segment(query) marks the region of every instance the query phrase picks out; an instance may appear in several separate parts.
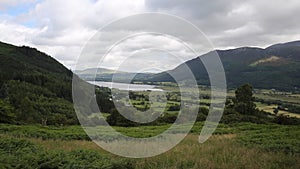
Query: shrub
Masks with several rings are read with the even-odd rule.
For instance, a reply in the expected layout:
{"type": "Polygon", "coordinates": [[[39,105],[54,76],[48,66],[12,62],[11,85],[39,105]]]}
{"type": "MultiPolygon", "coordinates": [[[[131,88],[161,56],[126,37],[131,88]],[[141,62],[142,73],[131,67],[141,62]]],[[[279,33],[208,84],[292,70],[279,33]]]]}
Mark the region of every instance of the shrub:
{"type": "Polygon", "coordinates": [[[278,124],[285,125],[300,125],[300,120],[299,118],[291,117],[290,117],[286,115],[280,114],[281,115],[277,116],[276,117],[273,121],[278,124]]]}
{"type": "Polygon", "coordinates": [[[35,145],[28,141],[20,139],[10,138],[0,138],[0,168],[21,168],[19,169],[27,168],[56,169],[70,169],[77,168],[106,169],[132,169],[133,167],[132,162],[125,159],[113,158],[107,155],[104,155],[100,152],[95,151],[91,150],[75,150],[70,152],[58,151],[51,150],[47,151],[35,145]]]}

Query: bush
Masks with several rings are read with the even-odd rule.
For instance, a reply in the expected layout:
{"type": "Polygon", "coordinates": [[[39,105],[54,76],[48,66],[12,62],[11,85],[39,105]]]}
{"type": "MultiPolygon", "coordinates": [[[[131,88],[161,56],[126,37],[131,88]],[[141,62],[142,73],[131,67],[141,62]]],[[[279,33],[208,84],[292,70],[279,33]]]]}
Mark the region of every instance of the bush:
{"type": "Polygon", "coordinates": [[[300,125],[300,120],[299,118],[291,117],[290,117],[286,115],[280,114],[281,115],[277,116],[276,117],[274,120],[275,123],[283,125],[300,125]]]}
{"type": "Polygon", "coordinates": [[[121,159],[116,158],[112,159],[112,157],[108,156],[96,151],[90,150],[77,150],[69,152],[59,151],[46,151],[40,147],[36,146],[30,142],[25,140],[12,138],[0,138],[0,168],[21,168],[19,169],[27,168],[56,169],[90,168],[93,169],[133,169],[132,161],[121,159]]]}
{"type": "Polygon", "coordinates": [[[253,112],[253,115],[247,114],[241,114],[237,112],[233,109],[229,108],[226,108],[224,111],[224,113],[221,119],[221,123],[229,124],[232,123],[249,122],[258,124],[262,124],[270,122],[272,122],[272,119],[268,117],[268,116],[265,112],[256,110],[254,114],[253,112]]]}
{"type": "Polygon", "coordinates": [[[176,104],[172,104],[174,105],[169,106],[168,111],[179,111],[180,109],[180,105],[176,104]]]}
{"type": "Polygon", "coordinates": [[[196,121],[205,121],[209,112],[209,110],[205,107],[200,107],[199,110],[196,121]]]}
{"type": "Polygon", "coordinates": [[[175,114],[165,113],[163,116],[158,118],[158,122],[161,123],[174,123],[175,122],[177,118],[177,114],[175,114]]]}

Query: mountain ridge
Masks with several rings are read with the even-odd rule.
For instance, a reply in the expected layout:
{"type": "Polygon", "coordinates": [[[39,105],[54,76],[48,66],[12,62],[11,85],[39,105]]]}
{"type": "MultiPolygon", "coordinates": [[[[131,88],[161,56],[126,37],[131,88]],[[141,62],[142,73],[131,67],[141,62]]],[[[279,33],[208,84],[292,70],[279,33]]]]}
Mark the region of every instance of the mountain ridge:
{"type": "MultiPolygon", "coordinates": [[[[219,50],[211,51],[198,57],[189,60],[179,65],[173,69],[158,73],[152,74],[145,74],[141,76],[136,76],[132,81],[155,82],[161,82],[168,81],[174,82],[174,80],[168,73],[176,74],[182,76],[178,79],[185,80],[189,80],[184,78],[184,73],[179,71],[183,64],[187,64],[191,69],[195,76],[199,84],[209,85],[208,75],[204,66],[199,60],[199,57],[208,57],[213,53],[217,52],[222,62],[228,82],[228,88],[234,88],[244,83],[249,83],[253,84],[255,88],[273,88],[281,90],[298,90],[300,81],[297,77],[297,72],[300,71],[300,41],[293,41],[289,42],[275,44],[264,48],[254,47],[242,47],[231,49],[219,50]]],[[[111,81],[112,77],[114,73],[110,73],[108,78],[106,74],[97,73],[96,80],[111,81]]],[[[125,75],[127,73],[123,71],[122,77],[125,78],[121,80],[116,78],[114,81],[121,82],[128,82],[125,75]]],[[[134,76],[133,73],[129,76],[134,76]]],[[[86,79],[85,77],[81,76],[82,78],[86,79]]],[[[88,80],[95,80],[94,76],[93,79],[88,80]]]]}
{"type": "MultiPolygon", "coordinates": [[[[245,83],[251,83],[256,88],[273,88],[281,90],[295,90],[300,88],[300,76],[297,74],[300,70],[300,41],[294,41],[285,43],[272,45],[266,48],[248,47],[242,47],[234,49],[220,50],[216,50],[220,58],[224,68],[229,88],[233,88],[245,83]],[[280,58],[287,63],[285,64],[265,65],[249,66],[259,60],[268,58],[268,57],[275,56],[280,58]]],[[[198,57],[185,62],[182,64],[171,70],[154,75],[148,80],[154,82],[160,82],[166,79],[172,82],[172,78],[167,73],[179,74],[181,67],[185,64],[191,69],[199,84],[209,85],[208,75],[204,66],[198,57]]],[[[211,51],[199,57],[207,57],[215,51],[211,51]]],[[[187,80],[186,78],[181,80],[187,80]]]]}

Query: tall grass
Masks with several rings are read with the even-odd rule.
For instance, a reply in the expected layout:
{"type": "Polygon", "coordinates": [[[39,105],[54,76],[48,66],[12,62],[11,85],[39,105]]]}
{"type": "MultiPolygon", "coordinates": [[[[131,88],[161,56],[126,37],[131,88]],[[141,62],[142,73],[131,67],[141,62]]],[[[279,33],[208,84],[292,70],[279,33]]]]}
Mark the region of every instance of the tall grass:
{"type": "MultiPolygon", "coordinates": [[[[300,167],[300,158],[299,154],[287,154],[283,152],[276,152],[268,151],[255,147],[247,147],[240,144],[236,141],[237,135],[233,134],[216,135],[212,137],[206,142],[203,144],[198,144],[198,136],[190,134],[178,145],[173,149],[161,155],[149,158],[141,159],[126,159],[109,154],[90,141],[80,140],[58,141],[60,140],[45,140],[33,138],[27,138],[26,140],[42,148],[47,152],[63,152],[67,154],[77,152],[80,150],[85,150],[82,154],[89,152],[97,154],[101,154],[104,158],[94,159],[97,160],[103,160],[107,163],[106,159],[109,157],[111,161],[121,161],[128,164],[130,163],[133,168],[142,169],[159,169],[163,168],[168,169],[188,169],[192,168],[196,169],[203,168],[218,168],[233,169],[237,168],[262,169],[267,169],[272,168],[277,169],[292,168],[296,169],[300,167]]],[[[84,161],[86,159],[79,159],[84,161]]]]}
{"type": "Polygon", "coordinates": [[[234,141],[234,135],[218,136],[214,136],[202,145],[197,142],[197,136],[193,135],[189,135],[185,140],[173,149],[166,153],[155,157],[144,159],[137,160],[135,164],[135,168],[144,169],[156,169],[160,168],[171,169],[192,169],[209,168],[232,169],[238,168],[255,169],[264,169],[275,168],[273,169],[295,168],[295,169],[300,167],[300,155],[288,155],[284,153],[280,152],[268,152],[258,148],[251,148],[243,146],[234,141]]]}
{"type": "MultiPolygon", "coordinates": [[[[196,123],[189,134],[179,145],[167,152],[158,156],[144,159],[125,159],[111,154],[105,151],[92,142],[80,126],[56,127],[52,126],[48,127],[34,126],[0,125],[0,168],[38,168],[42,165],[49,167],[63,166],[62,168],[81,167],[88,166],[91,168],[110,168],[117,167],[145,169],[174,168],[186,169],[193,168],[197,169],[202,168],[247,168],[251,169],[266,168],[282,169],[287,168],[300,168],[300,126],[284,126],[273,124],[254,124],[250,123],[224,124],[220,124],[212,137],[206,142],[202,144],[198,143],[198,136],[204,123],[196,123]],[[90,161],[95,160],[96,162],[90,161]]],[[[163,125],[161,126],[154,126],[132,127],[128,128],[120,127],[115,127],[118,131],[130,136],[137,137],[148,137],[162,132],[167,129],[170,125],[163,125]]]]}

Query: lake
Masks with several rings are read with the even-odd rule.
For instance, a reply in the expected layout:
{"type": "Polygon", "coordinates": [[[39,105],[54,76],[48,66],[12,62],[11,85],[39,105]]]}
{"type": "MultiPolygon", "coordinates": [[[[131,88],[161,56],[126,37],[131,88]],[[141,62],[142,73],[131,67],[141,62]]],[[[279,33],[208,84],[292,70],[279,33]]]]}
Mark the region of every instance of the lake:
{"type": "Polygon", "coordinates": [[[123,90],[140,91],[146,91],[148,90],[153,91],[163,91],[162,89],[156,88],[158,86],[152,85],[136,84],[119,83],[113,82],[96,81],[88,81],[89,83],[102,87],[114,88],[116,89],[123,90]]]}

